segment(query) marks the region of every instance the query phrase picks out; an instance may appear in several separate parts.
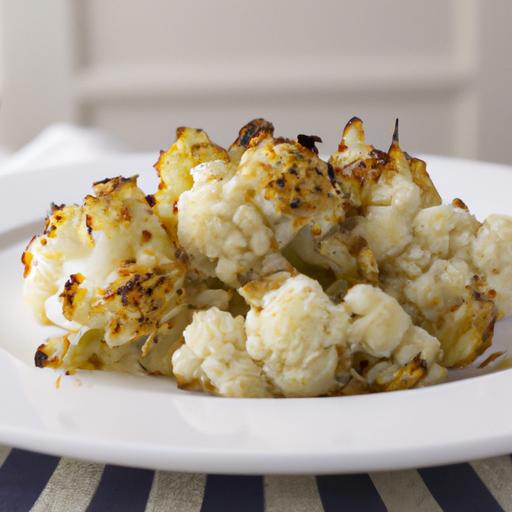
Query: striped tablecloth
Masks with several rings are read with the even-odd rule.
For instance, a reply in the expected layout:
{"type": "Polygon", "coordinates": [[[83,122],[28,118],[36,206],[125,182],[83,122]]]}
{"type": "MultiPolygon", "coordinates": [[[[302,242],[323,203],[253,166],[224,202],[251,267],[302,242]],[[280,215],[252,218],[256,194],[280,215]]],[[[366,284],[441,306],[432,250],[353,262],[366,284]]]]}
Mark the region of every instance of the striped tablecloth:
{"type": "Polygon", "coordinates": [[[243,476],[188,474],[146,470],[90,463],[45,455],[0,446],[0,512],[37,511],[87,511],[208,512],[254,512],[265,511],[269,512],[394,511],[512,511],[512,459],[509,455],[475,462],[433,468],[393,472],[349,475],[312,476],[243,476]]]}

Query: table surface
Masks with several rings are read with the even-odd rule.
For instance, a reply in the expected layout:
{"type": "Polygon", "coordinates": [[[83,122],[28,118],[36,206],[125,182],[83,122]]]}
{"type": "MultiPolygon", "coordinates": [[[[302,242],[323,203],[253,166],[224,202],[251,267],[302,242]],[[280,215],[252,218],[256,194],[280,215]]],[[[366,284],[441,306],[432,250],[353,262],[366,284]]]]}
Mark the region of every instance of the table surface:
{"type": "Polygon", "coordinates": [[[425,469],[366,474],[317,476],[244,476],[189,474],[154,471],[91,463],[46,455],[0,446],[0,511],[74,511],[135,511],[218,512],[239,511],[250,512],[265,511],[269,512],[374,511],[512,511],[512,459],[509,455],[473,462],[425,469]]]}

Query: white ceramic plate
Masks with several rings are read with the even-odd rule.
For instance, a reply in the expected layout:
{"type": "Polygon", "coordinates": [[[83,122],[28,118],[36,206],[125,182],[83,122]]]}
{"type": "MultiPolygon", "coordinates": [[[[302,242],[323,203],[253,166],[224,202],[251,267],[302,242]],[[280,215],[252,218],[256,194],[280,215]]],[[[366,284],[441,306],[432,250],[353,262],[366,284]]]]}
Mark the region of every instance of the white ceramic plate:
{"type": "MultiPolygon", "coordinates": [[[[53,371],[37,369],[33,366],[34,349],[51,331],[37,325],[20,300],[21,272],[20,255],[27,240],[41,229],[42,219],[50,202],[79,201],[89,190],[91,182],[108,176],[140,174],[142,187],[152,192],[156,181],[152,172],[153,155],[134,155],[61,168],[49,168],[0,177],[0,442],[37,451],[104,462],[169,470],[234,473],[311,473],[371,471],[439,464],[495,455],[512,451],[512,409],[510,405],[512,370],[458,380],[468,373],[453,373],[450,378],[455,381],[425,389],[357,397],[294,399],[224,399],[177,390],[172,380],[82,371],[75,376],[63,377],[59,389],[56,385],[57,374],[53,371]]],[[[427,156],[430,171],[444,198],[461,197],[480,218],[491,212],[511,213],[512,169],[497,165],[427,156]]],[[[503,347],[512,338],[512,324],[502,320],[497,326],[495,344],[503,347]]]]}

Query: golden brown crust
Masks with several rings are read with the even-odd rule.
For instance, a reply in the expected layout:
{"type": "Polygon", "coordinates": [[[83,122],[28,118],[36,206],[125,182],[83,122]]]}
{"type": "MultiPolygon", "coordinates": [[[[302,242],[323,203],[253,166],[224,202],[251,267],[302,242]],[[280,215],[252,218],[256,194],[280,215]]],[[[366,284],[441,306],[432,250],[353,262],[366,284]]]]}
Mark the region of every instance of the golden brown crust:
{"type": "Polygon", "coordinates": [[[418,354],[413,360],[397,369],[393,374],[391,380],[383,380],[378,376],[372,387],[372,390],[377,392],[382,391],[393,391],[409,389],[416,387],[421,380],[426,376],[427,370],[427,366],[418,354]]]}
{"type": "Polygon", "coordinates": [[[193,180],[190,170],[200,164],[215,160],[231,161],[227,151],[212,142],[205,131],[199,129],[184,127],[179,127],[176,132],[177,138],[167,151],[161,151],[158,159],[154,166],[160,179],[158,191],[154,194],[145,198],[159,216],[172,239],[176,240],[177,210],[177,203],[181,193],[192,188],[193,180]]]}
{"type": "Polygon", "coordinates": [[[61,337],[51,338],[37,348],[34,358],[35,366],[41,368],[58,368],[60,367],[67,352],[70,346],[67,336],[59,336],[61,337]]]}
{"type": "Polygon", "coordinates": [[[25,278],[30,274],[33,259],[33,255],[32,254],[29,250],[30,247],[36,237],[35,235],[34,235],[28,244],[26,250],[22,253],[21,260],[21,261],[24,266],[23,278],[24,277],[25,278]]]}
{"type": "Polygon", "coordinates": [[[421,190],[422,208],[441,204],[441,198],[434,185],[427,171],[425,162],[416,158],[412,158],[401,150],[399,142],[398,129],[398,119],[395,125],[392,143],[387,153],[374,148],[366,143],[363,122],[358,118],[352,118],[347,124],[344,129],[338,152],[332,155],[329,162],[334,168],[337,181],[344,192],[354,206],[365,206],[371,194],[371,188],[379,183],[382,177],[394,173],[410,173],[412,180],[421,190]]]}
{"type": "Polygon", "coordinates": [[[492,299],[484,289],[485,285],[477,277],[471,285],[466,288],[467,292],[463,303],[454,308],[442,318],[437,325],[433,325],[431,329],[441,342],[444,350],[443,364],[447,367],[461,368],[470,364],[487,349],[491,346],[494,332],[494,328],[497,317],[497,309],[492,299]]]}
{"type": "Polygon", "coordinates": [[[252,152],[242,163],[239,170],[241,174],[250,178],[254,176],[257,180],[256,190],[262,190],[266,199],[272,201],[273,205],[280,213],[298,218],[308,218],[315,216],[316,212],[330,211],[333,222],[338,220],[340,212],[338,196],[340,192],[335,183],[333,184],[329,176],[329,166],[312,151],[295,141],[277,143],[271,140],[264,140],[261,144],[251,150],[252,152]]]}
{"type": "Polygon", "coordinates": [[[231,144],[228,150],[231,160],[236,163],[239,162],[242,155],[248,147],[250,147],[253,139],[272,138],[274,133],[274,125],[262,118],[258,118],[250,121],[240,129],[237,139],[231,144]]]}
{"type": "Polygon", "coordinates": [[[83,282],[85,278],[82,274],[78,273],[76,274],[72,274],[66,282],[64,286],[64,291],[60,294],[60,298],[62,305],[62,312],[67,319],[72,319],[74,316],[76,306],[83,297],[85,293],[85,290],[80,291],[80,286],[83,282]]]}

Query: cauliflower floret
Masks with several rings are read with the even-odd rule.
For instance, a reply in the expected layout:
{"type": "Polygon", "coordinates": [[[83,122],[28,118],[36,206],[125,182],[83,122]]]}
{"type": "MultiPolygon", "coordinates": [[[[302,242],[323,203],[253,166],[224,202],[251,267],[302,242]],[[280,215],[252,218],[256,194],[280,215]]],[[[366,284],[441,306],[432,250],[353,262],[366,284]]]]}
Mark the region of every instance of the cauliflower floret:
{"type": "Polygon", "coordinates": [[[152,204],[155,212],[160,218],[172,238],[176,236],[177,210],[177,203],[181,193],[192,188],[193,182],[190,170],[200,164],[208,161],[219,160],[229,162],[230,158],[226,151],[212,142],[204,130],[185,127],[181,127],[176,130],[176,142],[166,151],[161,151],[158,161],[154,165],[160,179],[158,190],[153,196],[148,196],[152,204]]]}
{"type": "Polygon", "coordinates": [[[194,181],[192,189],[181,194],[178,204],[178,239],[191,258],[193,266],[205,274],[217,277],[229,285],[234,287],[273,272],[290,268],[280,254],[280,250],[291,241],[304,226],[308,226],[315,237],[320,236],[344,218],[343,202],[331,180],[327,164],[318,158],[314,151],[296,142],[272,139],[267,131],[262,131],[251,147],[243,153],[238,168],[234,170],[233,165],[222,161],[207,162],[191,170],[194,181]]]}
{"type": "Polygon", "coordinates": [[[339,149],[330,159],[340,186],[357,207],[352,218],[355,225],[354,232],[364,238],[378,263],[379,285],[398,300],[412,317],[413,321],[437,337],[443,345],[446,364],[455,365],[467,364],[487,348],[491,338],[496,312],[492,304],[492,295],[479,268],[474,263],[472,253],[473,242],[480,225],[467,209],[463,202],[457,199],[450,205],[440,205],[440,199],[426,171],[424,163],[410,157],[400,149],[397,129],[389,153],[382,153],[365,144],[362,123],[357,119],[351,121],[345,129],[339,149]],[[472,354],[462,350],[461,339],[471,338],[472,354]]]}
{"type": "Polygon", "coordinates": [[[361,350],[375,357],[390,357],[393,351],[400,343],[405,333],[412,325],[411,319],[396,300],[381,290],[370,285],[357,285],[349,290],[344,300],[347,311],[355,318],[351,324],[348,333],[348,339],[354,351],[361,350]]]}
{"type": "MultiPolygon", "coordinates": [[[[421,207],[439,204],[439,197],[425,170],[423,162],[405,156],[401,151],[396,140],[387,154],[365,143],[362,122],[354,117],[346,126],[338,151],[332,155],[329,161],[333,177],[344,196],[346,220],[316,239],[312,251],[306,251],[301,247],[294,251],[309,265],[330,269],[338,280],[342,279],[350,286],[359,282],[378,284],[379,264],[400,254],[412,241],[411,222],[421,207]],[[346,250],[341,249],[341,245],[346,245],[346,250]]],[[[304,265],[301,269],[311,275],[316,273],[304,265]]]]}
{"type": "Polygon", "coordinates": [[[286,262],[279,254],[272,230],[266,224],[259,210],[253,205],[246,202],[247,188],[235,177],[231,179],[231,170],[223,161],[216,161],[200,165],[192,170],[194,185],[191,190],[183,193],[178,201],[178,236],[194,267],[209,276],[217,277],[232,287],[238,286],[241,280],[248,280],[266,272],[268,267],[272,272],[286,266],[286,262]]]}
{"type": "Polygon", "coordinates": [[[346,332],[348,325],[348,317],[342,306],[333,304],[325,294],[318,282],[303,275],[290,276],[286,273],[281,273],[262,281],[248,283],[239,291],[252,307],[246,317],[247,351],[251,357],[260,363],[266,376],[274,386],[277,393],[287,396],[316,396],[328,393],[337,387],[336,373],[344,352],[348,351],[346,344],[346,332]]]}
{"type": "Polygon", "coordinates": [[[382,204],[378,201],[381,175],[385,175],[386,182],[390,174],[398,173],[416,185],[420,194],[420,202],[422,208],[441,204],[441,199],[427,172],[425,163],[421,160],[406,155],[400,149],[398,141],[398,119],[393,136],[393,142],[388,153],[381,151],[366,143],[363,122],[355,116],[346,125],[337,151],[331,155],[329,161],[334,170],[336,180],[343,191],[350,199],[353,206],[357,208],[366,206],[372,203],[372,197],[377,200],[377,204],[382,204]]]}
{"type": "Polygon", "coordinates": [[[72,332],[48,339],[38,347],[35,356],[35,364],[39,367],[59,368],[73,373],[76,369],[117,371],[131,373],[172,376],[171,359],[172,354],[181,344],[183,330],[190,321],[191,315],[187,308],[183,308],[178,314],[166,323],[165,327],[149,336],[143,336],[129,343],[111,347],[104,342],[104,333],[102,329],[90,329],[84,328],[76,333],[72,332]]]}
{"type": "Polygon", "coordinates": [[[94,184],[95,196],[86,196],[83,206],[54,207],[42,235],[34,238],[23,255],[25,266],[24,296],[42,321],[53,323],[72,331],[84,328],[104,330],[104,339],[110,347],[121,345],[158,330],[166,322],[166,318],[184,299],[183,286],[186,268],[178,257],[176,248],[148,204],[142,191],[137,187],[136,178],[116,178],[94,184]]]}
{"type": "Polygon", "coordinates": [[[174,353],[172,359],[173,371],[179,387],[187,389],[202,389],[222,396],[235,397],[261,397],[268,396],[267,386],[260,367],[250,358],[246,350],[246,338],[243,317],[239,316],[235,318],[228,312],[224,312],[215,307],[207,310],[195,313],[192,322],[184,331],[185,344],[174,353]]]}
{"type": "Polygon", "coordinates": [[[442,205],[420,210],[412,223],[415,243],[428,250],[433,258],[456,258],[471,262],[471,244],[479,228],[480,224],[458,200],[450,205],[442,205]]]}
{"type": "Polygon", "coordinates": [[[459,259],[449,260],[442,260],[440,259],[435,261],[426,272],[420,275],[417,279],[407,282],[404,287],[405,298],[418,307],[424,317],[430,321],[434,322],[440,318],[446,312],[450,310],[453,306],[461,303],[466,293],[466,287],[471,282],[472,274],[470,268],[464,261],[459,259]]]}
{"type": "Polygon", "coordinates": [[[303,226],[309,225],[314,236],[320,236],[344,219],[344,205],[329,166],[317,156],[314,147],[307,147],[316,137],[299,136],[299,142],[267,138],[245,151],[236,174],[250,191],[250,199],[263,213],[267,222],[271,225],[280,248],[288,244],[303,226]]]}
{"type": "Polygon", "coordinates": [[[148,198],[173,239],[177,227],[179,241],[191,258],[193,268],[205,276],[218,277],[232,288],[268,273],[290,268],[279,254],[303,227],[308,226],[315,240],[343,220],[345,204],[335,183],[332,171],[318,156],[314,144],[320,138],[298,135],[298,142],[282,139],[273,139],[273,125],[262,119],[255,119],[243,127],[228,152],[212,143],[204,131],[187,128],[178,129],[176,143],[166,152],[161,152],[160,159],[155,165],[160,177],[159,191],[148,198]]]}
{"type": "Polygon", "coordinates": [[[396,300],[380,289],[369,285],[363,284],[352,287],[345,297],[344,303],[347,311],[351,316],[351,322],[348,332],[348,337],[352,352],[358,354],[359,370],[371,390],[389,390],[406,389],[414,386],[428,378],[433,382],[442,379],[446,372],[438,363],[442,357],[441,342],[423,329],[412,324],[411,319],[396,300]]]}
{"type": "Polygon", "coordinates": [[[238,137],[229,148],[229,152],[212,142],[204,130],[186,127],[176,128],[176,142],[171,145],[167,151],[161,151],[158,160],[154,165],[160,180],[158,190],[154,195],[147,196],[155,212],[159,217],[173,239],[176,235],[177,215],[177,206],[180,195],[191,188],[194,182],[191,171],[195,167],[203,163],[219,160],[236,167],[252,139],[261,136],[272,136],[274,128],[272,124],[262,119],[254,119],[241,128],[238,137]]]}
{"type": "Polygon", "coordinates": [[[512,217],[501,215],[490,215],[485,221],[479,230],[472,247],[473,251],[473,258],[476,265],[485,276],[488,284],[496,293],[496,304],[501,315],[512,316],[512,217]]]}
{"type": "Polygon", "coordinates": [[[446,365],[455,366],[469,363],[489,346],[497,311],[493,304],[493,292],[489,289],[485,274],[473,263],[472,252],[473,242],[480,225],[459,200],[452,205],[444,205],[420,210],[413,223],[414,240],[399,257],[383,266],[383,288],[399,298],[413,316],[414,320],[439,338],[443,344],[446,365]]]}

